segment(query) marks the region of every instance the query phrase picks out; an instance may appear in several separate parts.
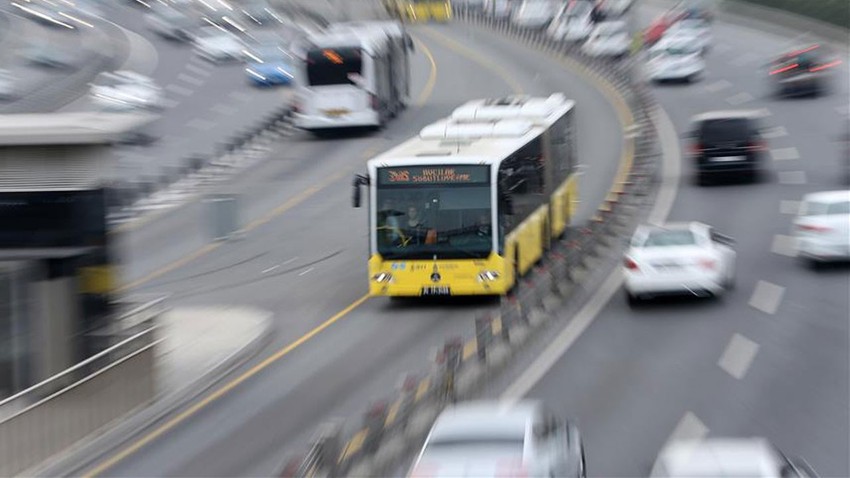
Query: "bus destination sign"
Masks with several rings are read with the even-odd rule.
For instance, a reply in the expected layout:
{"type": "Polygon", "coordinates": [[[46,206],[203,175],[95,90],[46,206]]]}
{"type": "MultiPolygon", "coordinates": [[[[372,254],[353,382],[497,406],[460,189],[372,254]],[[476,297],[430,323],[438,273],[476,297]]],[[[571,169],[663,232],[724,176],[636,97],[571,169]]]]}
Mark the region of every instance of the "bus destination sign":
{"type": "Polygon", "coordinates": [[[378,172],[379,185],[387,186],[396,185],[439,184],[485,184],[489,182],[489,166],[461,165],[447,166],[418,166],[381,168],[378,172]]]}

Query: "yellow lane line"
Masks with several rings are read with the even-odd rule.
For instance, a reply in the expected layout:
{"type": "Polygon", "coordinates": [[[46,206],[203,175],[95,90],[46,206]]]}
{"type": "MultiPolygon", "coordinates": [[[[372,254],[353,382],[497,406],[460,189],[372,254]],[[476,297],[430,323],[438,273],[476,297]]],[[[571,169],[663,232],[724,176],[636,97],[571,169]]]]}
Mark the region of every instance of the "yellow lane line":
{"type": "Polygon", "coordinates": [[[357,453],[362,447],[368,434],[369,430],[364,428],[362,429],[352,437],[346,445],[341,455],[338,460],[338,464],[344,461],[349,457],[357,453]]]}
{"type": "Polygon", "coordinates": [[[145,435],[118,453],[98,465],[84,475],[88,478],[100,475],[172,429],[211,403],[217,400],[244,382],[287,355],[344,317],[367,300],[368,294],[361,297],[321,324],[296,340],[278,351],[192,406],[145,435]]]}
{"type": "Polygon", "coordinates": [[[471,49],[443,35],[438,33],[429,27],[423,27],[420,31],[447,48],[469,59],[494,73],[508,85],[515,95],[525,94],[522,86],[508,71],[496,63],[483,56],[471,49]]]}
{"type": "Polygon", "coordinates": [[[414,401],[417,402],[422,399],[422,398],[428,390],[430,386],[430,377],[427,377],[420,382],[414,397],[414,401]]]}
{"type": "Polygon", "coordinates": [[[430,63],[430,70],[429,77],[422,91],[417,99],[416,104],[417,108],[423,106],[431,96],[437,79],[437,65],[434,56],[426,44],[417,38],[414,39],[427,58],[430,63]]]}
{"type": "Polygon", "coordinates": [[[473,339],[471,339],[464,345],[462,355],[462,360],[465,361],[474,355],[477,351],[477,341],[474,337],[473,339]]]}

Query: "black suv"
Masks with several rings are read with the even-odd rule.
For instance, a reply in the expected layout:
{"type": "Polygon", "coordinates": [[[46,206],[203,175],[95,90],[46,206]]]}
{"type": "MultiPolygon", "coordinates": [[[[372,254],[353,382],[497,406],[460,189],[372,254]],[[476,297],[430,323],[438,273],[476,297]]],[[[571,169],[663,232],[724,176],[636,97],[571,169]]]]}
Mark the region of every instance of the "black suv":
{"type": "Polygon", "coordinates": [[[689,150],[694,162],[697,184],[706,185],[715,177],[722,175],[737,178],[741,178],[756,182],[764,168],[767,146],[761,134],[760,115],[754,111],[718,111],[701,114],[693,118],[691,129],[687,136],[691,139],[689,150]]]}

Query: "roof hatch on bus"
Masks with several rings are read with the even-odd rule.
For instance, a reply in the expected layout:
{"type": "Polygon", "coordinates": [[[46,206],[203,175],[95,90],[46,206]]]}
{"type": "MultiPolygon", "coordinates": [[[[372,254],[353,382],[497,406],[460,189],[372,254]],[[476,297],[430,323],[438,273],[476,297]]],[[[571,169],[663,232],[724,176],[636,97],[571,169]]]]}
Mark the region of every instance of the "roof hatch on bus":
{"type": "Polygon", "coordinates": [[[490,122],[470,122],[440,121],[425,127],[420,132],[420,138],[424,140],[459,140],[483,138],[509,138],[520,137],[528,133],[534,126],[532,122],[525,120],[517,120],[513,119],[490,122]]]}
{"type": "Polygon", "coordinates": [[[451,119],[460,122],[468,122],[495,121],[512,118],[519,118],[533,120],[541,120],[547,118],[559,108],[564,106],[568,101],[562,93],[555,93],[546,98],[523,96],[510,96],[497,99],[472,101],[459,107],[452,113],[451,119]]]}

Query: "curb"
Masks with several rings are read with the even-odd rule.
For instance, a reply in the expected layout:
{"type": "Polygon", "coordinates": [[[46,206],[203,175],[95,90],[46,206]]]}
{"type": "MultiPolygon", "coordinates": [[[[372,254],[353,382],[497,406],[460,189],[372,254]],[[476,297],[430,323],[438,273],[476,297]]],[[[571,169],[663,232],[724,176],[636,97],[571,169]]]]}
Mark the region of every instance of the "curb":
{"type": "Polygon", "coordinates": [[[584,56],[578,49],[531,31],[489,18],[461,13],[455,17],[470,26],[500,34],[560,62],[603,92],[617,109],[625,140],[619,167],[607,196],[597,208],[595,216],[584,225],[570,227],[562,240],[554,242],[542,263],[520,280],[515,291],[502,298],[499,312],[474,316],[475,334],[465,339],[460,337],[449,338],[437,352],[431,371],[424,376],[406,375],[393,398],[372,403],[353,434],[344,437],[340,427],[326,427],[315,436],[306,452],[289,456],[280,468],[280,477],[335,476],[384,476],[396,470],[403,458],[421,442],[442,407],[476,395],[488,381],[506,367],[514,355],[524,350],[555,324],[563,324],[563,308],[590,295],[601,272],[610,272],[618,262],[612,252],[621,248],[617,237],[626,235],[643,219],[653,196],[658,191],[656,178],[658,133],[653,114],[655,106],[651,91],[637,74],[638,62],[632,59],[620,62],[584,56]]]}
{"type": "Polygon", "coordinates": [[[123,448],[146,430],[154,427],[164,421],[169,415],[186,406],[200,396],[208,392],[226,376],[246,363],[270,343],[276,329],[271,318],[273,314],[266,312],[265,324],[262,330],[250,341],[202,373],[192,382],[186,385],[182,389],[161,393],[153,401],[127,416],[118,418],[116,424],[83,439],[77,445],[36,468],[26,472],[21,476],[82,476],[87,469],[123,448]],[[85,456],[81,460],[78,455],[85,456]]]}

